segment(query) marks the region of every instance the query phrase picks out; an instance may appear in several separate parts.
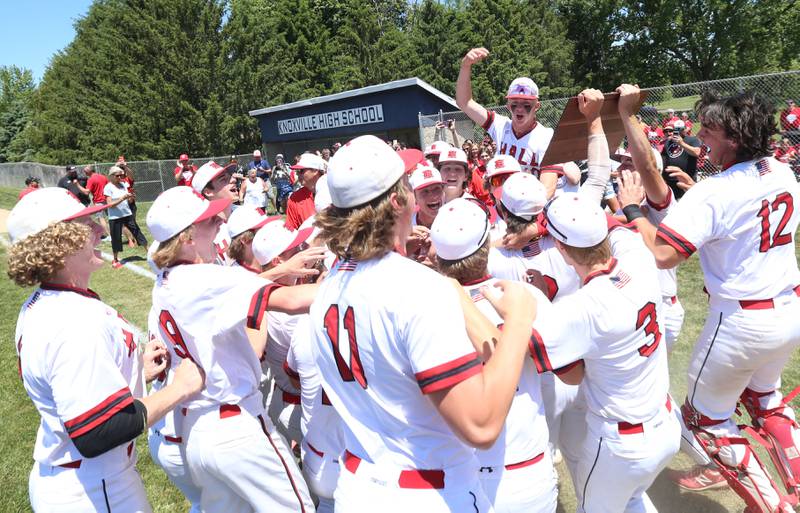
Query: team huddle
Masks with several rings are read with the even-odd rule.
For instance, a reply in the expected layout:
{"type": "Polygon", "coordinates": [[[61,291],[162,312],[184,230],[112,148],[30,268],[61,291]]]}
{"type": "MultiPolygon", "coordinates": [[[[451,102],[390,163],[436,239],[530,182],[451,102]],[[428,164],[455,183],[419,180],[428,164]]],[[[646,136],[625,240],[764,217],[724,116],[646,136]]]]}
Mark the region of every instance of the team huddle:
{"type": "Polygon", "coordinates": [[[9,276],[21,286],[38,286],[20,310],[15,338],[22,381],[41,418],[28,486],[34,511],[152,511],[136,466],[135,437],[147,430],[151,456],[197,511],[406,512],[556,512],[559,478],[573,481],[579,513],[656,512],[646,490],[680,450],[697,462],[695,473],[731,486],[752,513],[793,512],[800,492],[800,432],[789,400],[780,393],[782,369],[800,342],[800,277],[794,247],[800,186],[788,166],[771,157],[770,139],[776,128],[773,106],[749,92],[722,99],[706,93],[698,103],[699,135],[719,173],[697,183],[678,202],[662,176],[657,157],[637,119],[639,87],[623,84],[616,90],[627,146],[611,156],[600,113],[605,95],[587,88],[576,98],[588,130],[587,171],[579,186],[564,178],[577,170],[575,163],[541,166],[554,131],[537,123],[538,86],[526,76],[514,80],[506,93],[510,118],[489,111],[472,99],[470,70],[489,53],[476,47],[463,58],[456,88],[458,106],[497,142],[497,154],[485,167],[486,202],[471,196],[466,154],[439,140],[424,150],[395,151],[376,136],[359,136],[341,147],[329,160],[314,192],[315,213],[294,230],[254,206],[231,207],[235,196],[229,170],[210,162],[198,169],[191,182],[162,192],[149,210],[146,223],[154,239],[147,258],[156,275],[145,340],[137,340],[136,329],[88,288],[91,275],[104,264],[96,248],[103,230],[93,218],[104,206],[85,207],[64,188],[43,188],[26,195],[9,214],[9,276]],[[710,304],[708,316],[689,363],[687,398],[670,397],[668,355],[684,323],[675,268],[697,251],[710,304]],[[779,475],[774,479],[742,433],[745,429],[764,444],[779,475]],[[613,170],[621,209],[614,213],[601,205],[613,170]],[[753,422],[742,428],[731,419],[741,403],[753,422]],[[569,475],[557,475],[553,462],[563,458],[569,475]]]}

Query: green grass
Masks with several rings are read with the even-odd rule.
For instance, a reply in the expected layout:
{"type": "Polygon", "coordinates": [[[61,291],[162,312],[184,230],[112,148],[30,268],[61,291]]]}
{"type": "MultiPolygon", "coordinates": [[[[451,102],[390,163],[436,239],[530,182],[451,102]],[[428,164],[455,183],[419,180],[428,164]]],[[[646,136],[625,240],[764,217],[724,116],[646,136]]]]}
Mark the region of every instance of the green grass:
{"type": "MultiPolygon", "coordinates": [[[[28,475],[32,464],[32,451],[38,419],[38,415],[26,395],[17,372],[17,361],[13,340],[18,309],[31,290],[19,289],[4,277],[0,279],[0,335],[3,341],[0,351],[0,417],[4,429],[0,433],[0,453],[3,457],[0,473],[3,491],[0,495],[0,512],[29,511],[27,488],[28,475]]],[[[702,290],[703,283],[697,257],[693,257],[678,269],[679,296],[687,313],[681,335],[670,357],[671,391],[678,402],[682,402],[686,392],[686,370],[693,346],[701,330],[707,311],[707,299],[702,290]]],[[[146,328],[146,318],[150,303],[151,281],[127,271],[106,267],[93,275],[91,287],[98,292],[103,300],[118,310],[139,328],[146,328]]],[[[687,493],[680,490],[662,475],[648,492],[661,513],[717,513],[741,511],[745,505],[732,491],[725,489],[701,493],[687,493]]],[[[139,467],[150,502],[157,512],[185,511],[189,505],[169,482],[161,470],[151,461],[144,436],[138,440],[139,467]]],[[[575,511],[575,497],[564,464],[558,466],[560,476],[559,511],[567,512],[575,511]]],[[[795,354],[784,371],[783,390],[787,392],[800,382],[800,355],[795,354]]],[[[0,208],[10,208],[16,200],[16,191],[0,188],[0,208]]],[[[670,468],[689,468],[692,464],[688,457],[680,454],[670,463],[670,468]]],[[[145,229],[144,217],[150,204],[139,205],[139,224],[145,229]]],[[[0,245],[0,272],[5,275],[5,250],[0,245]]],[[[137,255],[144,256],[144,249],[126,250],[123,256],[137,255]]],[[[770,459],[759,449],[763,462],[770,459]]]]}
{"type": "Polygon", "coordinates": [[[647,104],[655,107],[660,111],[664,111],[671,108],[679,113],[683,111],[693,111],[696,101],[700,99],[699,95],[693,95],[691,96],[674,98],[656,103],[647,102],[647,104]]]}

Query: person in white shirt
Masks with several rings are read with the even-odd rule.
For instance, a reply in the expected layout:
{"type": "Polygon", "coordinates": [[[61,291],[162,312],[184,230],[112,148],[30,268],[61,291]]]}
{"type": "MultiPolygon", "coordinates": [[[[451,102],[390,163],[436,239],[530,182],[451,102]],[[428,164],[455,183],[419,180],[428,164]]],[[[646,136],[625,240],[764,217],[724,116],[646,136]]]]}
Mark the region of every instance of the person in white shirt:
{"type": "Polygon", "coordinates": [[[123,251],[122,238],[123,227],[127,227],[139,246],[147,247],[147,240],[138,225],[128,202],[134,196],[129,191],[128,183],[122,180],[125,175],[125,171],[114,165],[109,171],[109,181],[104,188],[104,193],[108,207],[108,214],[113,256],[112,267],[117,268],[122,266],[118,259],[119,253],[123,251]]]}

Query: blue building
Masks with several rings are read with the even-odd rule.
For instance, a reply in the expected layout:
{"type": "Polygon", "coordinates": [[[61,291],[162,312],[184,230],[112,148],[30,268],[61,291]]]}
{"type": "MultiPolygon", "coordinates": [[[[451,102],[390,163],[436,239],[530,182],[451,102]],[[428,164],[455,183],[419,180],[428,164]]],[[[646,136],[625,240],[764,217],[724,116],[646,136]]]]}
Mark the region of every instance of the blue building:
{"type": "Polygon", "coordinates": [[[292,157],[307,150],[320,150],[337,142],[343,143],[357,135],[371,134],[390,141],[395,140],[403,142],[409,147],[420,147],[418,114],[427,115],[457,110],[455,100],[423,81],[415,77],[271,107],[250,111],[250,115],[258,119],[263,144],[271,163],[277,153],[283,154],[290,163],[292,157]]]}

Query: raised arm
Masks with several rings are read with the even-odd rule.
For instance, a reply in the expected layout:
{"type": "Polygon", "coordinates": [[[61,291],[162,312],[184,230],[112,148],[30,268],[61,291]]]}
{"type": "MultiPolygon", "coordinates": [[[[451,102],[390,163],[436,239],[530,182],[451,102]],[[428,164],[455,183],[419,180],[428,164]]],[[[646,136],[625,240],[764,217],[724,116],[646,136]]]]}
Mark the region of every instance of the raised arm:
{"type": "Polygon", "coordinates": [[[472,121],[481,126],[485,124],[488,118],[488,114],[486,109],[475,101],[472,96],[471,79],[471,70],[473,65],[488,57],[489,53],[487,49],[481,47],[469,50],[462,60],[456,86],[456,102],[458,106],[472,121]]]}
{"type": "Polygon", "coordinates": [[[588,131],[588,173],[587,178],[580,190],[580,194],[599,204],[602,200],[610,176],[611,166],[607,141],[604,131],[600,114],[604,101],[604,96],[602,92],[596,89],[586,89],[578,95],[577,99],[579,110],[586,119],[588,131]]]}

